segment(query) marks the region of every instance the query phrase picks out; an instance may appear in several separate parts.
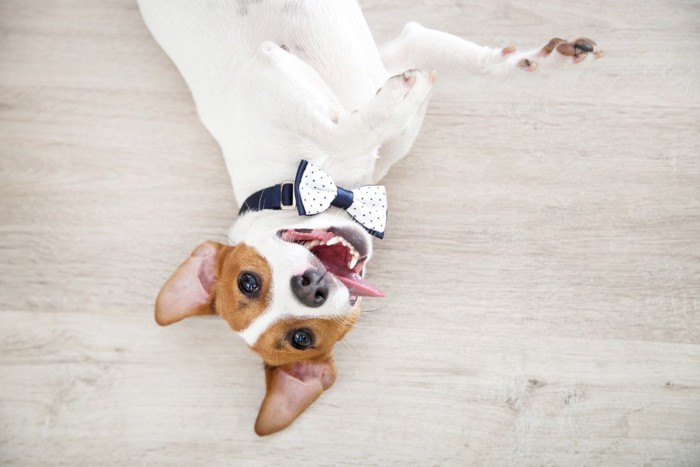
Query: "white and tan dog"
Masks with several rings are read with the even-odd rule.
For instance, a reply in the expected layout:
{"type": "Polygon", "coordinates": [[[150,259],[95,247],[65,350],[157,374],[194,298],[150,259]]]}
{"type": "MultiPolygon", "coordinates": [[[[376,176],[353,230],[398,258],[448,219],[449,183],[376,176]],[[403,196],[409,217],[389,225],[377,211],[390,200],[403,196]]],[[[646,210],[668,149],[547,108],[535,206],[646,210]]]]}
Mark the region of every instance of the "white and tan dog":
{"type": "MultiPolygon", "coordinates": [[[[353,188],[377,182],[408,152],[420,128],[437,71],[445,77],[479,73],[504,74],[565,66],[603,55],[590,39],[551,40],[545,47],[521,54],[513,48],[485,48],[440,31],[429,30],[415,23],[408,24],[398,38],[378,49],[357,3],[352,0],[138,0],[147,27],[183,75],[192,93],[202,122],[220,144],[238,202],[242,205],[251,194],[293,179],[302,158],[327,172],[340,187],[353,188]]],[[[230,245],[209,242],[199,245],[162,288],[156,303],[156,321],[163,326],[193,315],[218,314],[264,359],[267,390],[254,430],[262,436],[285,428],[335,381],[336,372],[332,357],[333,345],[348,332],[360,313],[359,297],[383,295],[364,278],[364,267],[372,256],[371,234],[341,209],[334,207],[314,216],[301,216],[293,209],[252,209],[237,218],[229,231],[230,245]]]]}

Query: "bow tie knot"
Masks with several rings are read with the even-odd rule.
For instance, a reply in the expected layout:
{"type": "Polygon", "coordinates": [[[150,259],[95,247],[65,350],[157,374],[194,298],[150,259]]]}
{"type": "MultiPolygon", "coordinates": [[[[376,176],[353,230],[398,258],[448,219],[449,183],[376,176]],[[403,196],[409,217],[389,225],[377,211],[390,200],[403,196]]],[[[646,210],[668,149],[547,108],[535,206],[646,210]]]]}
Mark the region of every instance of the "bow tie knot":
{"type": "Polygon", "coordinates": [[[296,204],[300,215],[312,215],[317,214],[335,206],[346,210],[351,217],[366,228],[373,236],[384,232],[386,224],[387,197],[385,188],[381,186],[364,186],[351,190],[338,187],[327,173],[307,161],[302,161],[299,167],[295,184],[296,204]]]}

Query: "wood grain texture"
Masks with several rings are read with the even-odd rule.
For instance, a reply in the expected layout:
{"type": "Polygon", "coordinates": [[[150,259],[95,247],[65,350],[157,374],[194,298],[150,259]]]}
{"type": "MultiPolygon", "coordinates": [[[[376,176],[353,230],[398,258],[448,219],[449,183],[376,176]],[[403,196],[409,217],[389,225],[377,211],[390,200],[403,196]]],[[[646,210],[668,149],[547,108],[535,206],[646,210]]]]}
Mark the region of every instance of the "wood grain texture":
{"type": "Polygon", "coordinates": [[[0,445],[0,463],[7,465],[284,465],[698,465],[700,458],[700,4],[696,1],[546,1],[528,5],[507,1],[362,1],[367,18],[378,42],[391,39],[409,19],[489,45],[534,47],[554,37],[590,36],[610,53],[602,62],[550,76],[522,75],[504,81],[465,75],[463,86],[437,90],[415,149],[388,175],[391,215],[386,241],[378,242],[371,278],[389,294],[386,300],[369,300],[357,327],[337,349],[338,382],[292,428],[268,438],[258,439],[251,430],[265,386],[260,362],[221,320],[202,318],[159,329],[153,321],[153,302],[161,284],[195,245],[206,239],[221,240],[234,214],[234,201],[218,146],[200,124],[184,82],[145,29],[135,4],[129,0],[0,1],[0,445]]]}

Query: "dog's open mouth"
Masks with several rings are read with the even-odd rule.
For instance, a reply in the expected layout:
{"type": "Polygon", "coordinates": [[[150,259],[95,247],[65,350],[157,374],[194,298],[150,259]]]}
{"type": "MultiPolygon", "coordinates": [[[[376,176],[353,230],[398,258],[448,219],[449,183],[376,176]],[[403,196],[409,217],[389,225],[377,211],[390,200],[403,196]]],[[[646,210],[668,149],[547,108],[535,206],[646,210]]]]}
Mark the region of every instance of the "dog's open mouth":
{"type": "Polygon", "coordinates": [[[353,305],[359,296],[384,297],[384,293],[364,279],[363,275],[366,262],[368,249],[365,239],[350,229],[330,228],[328,229],[288,229],[279,231],[278,235],[285,241],[301,245],[308,249],[313,255],[317,257],[329,273],[348,288],[350,295],[350,301],[353,305]]]}

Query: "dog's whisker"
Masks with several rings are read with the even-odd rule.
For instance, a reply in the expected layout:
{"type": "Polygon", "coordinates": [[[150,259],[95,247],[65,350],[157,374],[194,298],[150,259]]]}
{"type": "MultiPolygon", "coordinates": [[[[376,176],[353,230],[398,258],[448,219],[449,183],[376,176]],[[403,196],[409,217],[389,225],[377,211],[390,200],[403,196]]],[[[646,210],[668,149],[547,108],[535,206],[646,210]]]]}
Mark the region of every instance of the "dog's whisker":
{"type": "Polygon", "coordinates": [[[368,309],[364,309],[362,310],[362,314],[364,314],[375,313],[383,310],[387,307],[385,306],[381,306],[377,308],[368,309]]]}
{"type": "Polygon", "coordinates": [[[359,353],[354,345],[351,344],[348,340],[344,339],[340,341],[346,348],[350,349],[353,353],[357,354],[359,353]]]}

